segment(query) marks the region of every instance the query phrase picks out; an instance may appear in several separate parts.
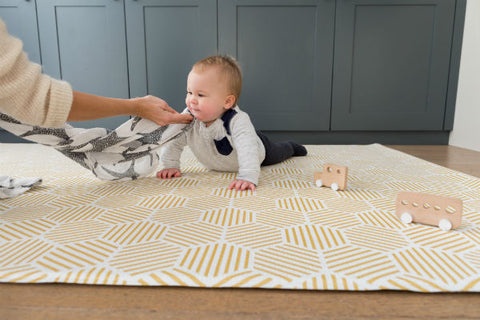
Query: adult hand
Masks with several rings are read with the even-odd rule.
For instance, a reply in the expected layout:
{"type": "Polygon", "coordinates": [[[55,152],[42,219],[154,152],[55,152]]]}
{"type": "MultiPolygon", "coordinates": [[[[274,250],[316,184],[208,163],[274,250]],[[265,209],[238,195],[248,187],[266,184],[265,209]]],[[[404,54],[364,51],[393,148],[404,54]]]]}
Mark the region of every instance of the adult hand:
{"type": "Polygon", "coordinates": [[[172,108],[162,99],[152,95],[148,95],[143,97],[137,98],[134,99],[137,105],[136,111],[136,115],[140,117],[148,119],[162,126],[167,124],[178,123],[190,123],[194,118],[189,114],[181,114],[176,111],[172,108]]]}
{"type": "Polygon", "coordinates": [[[249,181],[239,179],[235,179],[237,180],[232,181],[229,186],[228,188],[229,190],[234,189],[238,191],[250,190],[255,191],[255,184],[249,181]]]}

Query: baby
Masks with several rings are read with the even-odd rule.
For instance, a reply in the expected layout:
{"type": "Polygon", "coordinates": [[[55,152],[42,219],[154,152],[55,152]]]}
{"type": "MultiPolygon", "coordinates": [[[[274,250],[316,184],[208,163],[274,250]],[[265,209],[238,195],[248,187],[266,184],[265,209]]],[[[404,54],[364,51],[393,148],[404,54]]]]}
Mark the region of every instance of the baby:
{"type": "Polygon", "coordinates": [[[162,150],[161,163],[164,169],[156,173],[158,178],[166,179],[180,176],[180,157],[184,147],[188,145],[199,161],[208,169],[217,171],[238,172],[237,178],[230,183],[229,189],[254,191],[260,175],[260,166],[276,164],[293,156],[304,156],[308,153],[305,147],[292,141],[276,143],[270,141],[265,135],[256,131],[247,113],[241,111],[237,104],[240,95],[242,84],[242,77],[240,68],[236,60],[229,56],[211,56],[195,63],[188,76],[186,102],[187,108],[183,111],[191,113],[194,117],[193,123],[188,131],[166,144],[162,150]]]}

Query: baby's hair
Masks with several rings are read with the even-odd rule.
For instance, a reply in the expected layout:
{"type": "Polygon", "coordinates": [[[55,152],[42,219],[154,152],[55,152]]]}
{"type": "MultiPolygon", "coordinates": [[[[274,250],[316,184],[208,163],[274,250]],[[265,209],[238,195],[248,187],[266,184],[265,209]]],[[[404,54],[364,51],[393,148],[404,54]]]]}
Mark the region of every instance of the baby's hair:
{"type": "Polygon", "coordinates": [[[201,72],[209,67],[218,66],[220,70],[221,75],[228,81],[228,87],[231,92],[235,97],[235,103],[239,103],[238,102],[242,87],[242,76],[241,69],[237,61],[232,57],[228,55],[218,55],[216,56],[211,56],[203,59],[197,62],[193,65],[192,70],[197,70],[201,72]]]}

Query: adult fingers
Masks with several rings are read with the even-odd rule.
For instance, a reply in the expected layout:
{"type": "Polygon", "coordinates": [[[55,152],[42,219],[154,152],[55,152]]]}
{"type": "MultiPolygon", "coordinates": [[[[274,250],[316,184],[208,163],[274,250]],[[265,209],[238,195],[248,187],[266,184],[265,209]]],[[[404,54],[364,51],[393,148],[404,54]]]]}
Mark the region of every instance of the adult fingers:
{"type": "Polygon", "coordinates": [[[170,124],[175,123],[182,123],[186,124],[190,123],[193,119],[193,118],[191,115],[187,114],[168,114],[168,116],[166,118],[166,123],[170,124]]]}

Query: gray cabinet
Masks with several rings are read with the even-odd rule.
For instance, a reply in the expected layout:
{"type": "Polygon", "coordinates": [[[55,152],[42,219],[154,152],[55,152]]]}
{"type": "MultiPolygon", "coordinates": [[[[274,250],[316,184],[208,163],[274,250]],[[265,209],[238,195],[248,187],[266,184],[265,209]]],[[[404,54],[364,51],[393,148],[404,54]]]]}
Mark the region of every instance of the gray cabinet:
{"type": "Polygon", "coordinates": [[[0,0],[0,18],[6,23],[9,33],[23,40],[24,42],[24,50],[28,55],[29,59],[37,63],[41,63],[39,40],[37,25],[36,5],[35,1],[15,0],[0,0]]]}
{"type": "Polygon", "coordinates": [[[452,43],[452,35],[454,27],[455,0],[365,0],[345,1],[337,1],[337,9],[335,35],[335,59],[333,72],[332,115],[331,130],[443,130],[452,43]]]}
{"type": "MultiPolygon", "coordinates": [[[[123,1],[102,0],[42,0],[37,2],[38,20],[43,60],[42,58],[43,71],[55,78],[67,80],[75,90],[100,95],[121,98],[129,98],[124,13],[123,1]]],[[[104,127],[113,128],[124,122],[128,117],[123,116],[79,123],[76,126],[89,127],[104,127]]]]}
{"type": "MultiPolygon", "coordinates": [[[[374,142],[398,144],[419,143],[448,143],[448,132],[452,128],[466,0],[35,0],[0,0],[0,16],[5,20],[10,31],[24,40],[26,50],[34,61],[41,61],[46,74],[69,81],[76,90],[106,96],[127,98],[152,94],[164,99],[178,111],[183,110],[187,75],[194,61],[216,53],[229,54],[237,58],[243,70],[244,80],[239,105],[249,113],[256,128],[265,131],[273,138],[293,138],[303,143],[367,143],[374,142]]],[[[78,126],[100,126],[114,128],[127,117],[81,122],[78,126]]]]}
{"type": "Polygon", "coordinates": [[[145,0],[133,1],[125,1],[125,5],[130,81],[130,93],[132,97],[150,94],[158,96],[165,100],[178,111],[184,110],[185,106],[186,79],[191,67],[196,61],[210,55],[216,54],[217,46],[216,0],[145,0]]]}
{"type": "Polygon", "coordinates": [[[239,0],[223,0],[218,2],[219,52],[231,54],[237,58],[243,70],[243,88],[239,103],[242,108],[249,113],[255,126],[262,130],[328,130],[330,122],[330,108],[331,74],[333,58],[334,25],[335,13],[335,1],[323,0],[263,0],[259,1],[239,0]]]}

